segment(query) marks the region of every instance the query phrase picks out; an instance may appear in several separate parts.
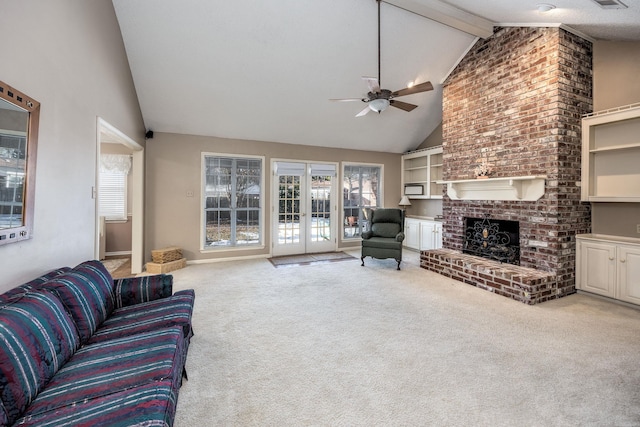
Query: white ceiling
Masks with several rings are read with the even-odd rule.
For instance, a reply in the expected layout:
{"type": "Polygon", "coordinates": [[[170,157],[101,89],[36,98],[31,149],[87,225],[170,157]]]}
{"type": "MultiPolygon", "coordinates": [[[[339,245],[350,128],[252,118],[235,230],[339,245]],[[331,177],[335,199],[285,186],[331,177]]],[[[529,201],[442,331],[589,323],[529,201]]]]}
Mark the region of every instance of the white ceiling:
{"type": "Polygon", "coordinates": [[[359,118],[353,117],[367,105],[360,102],[330,102],[329,98],[357,98],[366,96],[367,88],[360,76],[377,76],[377,5],[375,0],[233,0],[113,0],[146,126],[153,131],[400,153],[417,147],[442,121],[442,82],[477,38],[469,28],[497,25],[565,25],[594,39],[640,40],[640,0],[623,0],[630,8],[623,10],[604,10],[591,0],[550,0],[557,8],[543,15],[534,8],[541,1],[509,0],[389,0],[381,5],[382,87],[393,91],[406,87],[408,82],[432,81],[434,91],[406,96],[399,99],[420,106],[410,113],[392,107],[379,114],[371,113],[359,118]],[[434,18],[439,22],[394,6],[390,2],[434,18]]]}

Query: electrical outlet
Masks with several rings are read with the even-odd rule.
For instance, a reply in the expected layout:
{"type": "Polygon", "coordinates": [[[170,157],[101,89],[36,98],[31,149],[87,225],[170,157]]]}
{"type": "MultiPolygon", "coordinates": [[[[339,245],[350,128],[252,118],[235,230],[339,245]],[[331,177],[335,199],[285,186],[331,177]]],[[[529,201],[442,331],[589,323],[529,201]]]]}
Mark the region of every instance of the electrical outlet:
{"type": "Polygon", "coordinates": [[[637,224],[637,233],[639,233],[640,235],[640,224],[637,224]]]}
{"type": "Polygon", "coordinates": [[[194,197],[194,191],[190,190],[187,190],[186,193],[186,197],[194,197]]]}

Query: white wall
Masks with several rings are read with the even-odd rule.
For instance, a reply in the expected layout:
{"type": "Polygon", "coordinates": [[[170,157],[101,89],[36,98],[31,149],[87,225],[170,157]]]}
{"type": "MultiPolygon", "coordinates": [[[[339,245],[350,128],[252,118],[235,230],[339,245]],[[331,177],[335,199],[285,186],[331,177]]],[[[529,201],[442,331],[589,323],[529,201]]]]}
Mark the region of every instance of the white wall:
{"type": "Polygon", "coordinates": [[[0,28],[0,80],[41,102],[33,239],[0,247],[0,292],[63,264],[71,266],[94,257],[95,201],[92,197],[92,188],[95,184],[97,147],[96,122],[99,116],[144,146],[144,127],[117,20],[110,0],[0,0],[1,23],[0,28]]]}

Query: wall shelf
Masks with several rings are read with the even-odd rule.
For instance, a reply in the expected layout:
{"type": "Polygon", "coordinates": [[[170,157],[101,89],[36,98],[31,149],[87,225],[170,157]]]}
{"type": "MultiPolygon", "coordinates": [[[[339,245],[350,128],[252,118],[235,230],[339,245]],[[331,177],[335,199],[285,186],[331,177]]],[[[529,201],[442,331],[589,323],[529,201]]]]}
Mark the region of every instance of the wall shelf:
{"type": "Polygon", "coordinates": [[[545,184],[546,176],[523,176],[521,177],[509,177],[478,179],[447,181],[438,181],[438,183],[447,185],[447,193],[450,198],[454,200],[492,200],[496,201],[500,200],[509,201],[534,201],[539,199],[545,194],[545,184]]]}
{"type": "Polygon", "coordinates": [[[588,115],[582,118],[582,155],[581,200],[591,202],[640,202],[640,121],[640,103],[588,115]]]}
{"type": "Polygon", "coordinates": [[[402,169],[401,176],[402,194],[412,199],[441,199],[443,189],[442,185],[436,183],[436,180],[442,179],[443,148],[439,146],[407,153],[402,156],[402,169]]]}
{"type": "Polygon", "coordinates": [[[640,148],[640,143],[635,143],[637,144],[631,144],[617,145],[599,148],[590,149],[589,152],[592,153],[620,150],[631,149],[635,149],[640,148]]]}

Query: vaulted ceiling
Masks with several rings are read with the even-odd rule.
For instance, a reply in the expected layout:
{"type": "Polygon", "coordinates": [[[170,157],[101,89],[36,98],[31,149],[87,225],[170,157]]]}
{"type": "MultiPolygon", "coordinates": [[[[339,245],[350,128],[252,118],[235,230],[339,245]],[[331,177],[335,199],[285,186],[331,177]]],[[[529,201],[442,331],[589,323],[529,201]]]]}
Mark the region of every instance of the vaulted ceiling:
{"type": "Polygon", "coordinates": [[[361,102],[331,102],[330,98],[364,98],[369,91],[361,76],[378,76],[378,47],[377,4],[375,0],[135,0],[113,0],[146,127],[153,131],[399,153],[416,148],[442,121],[442,82],[479,37],[488,37],[493,25],[542,26],[562,26],[594,40],[617,40],[640,41],[640,0],[624,0],[626,9],[604,9],[593,0],[550,0],[557,7],[543,14],[537,10],[538,1],[518,0],[384,0],[381,4],[381,86],[392,91],[404,88],[409,83],[431,82],[435,90],[403,97],[399,100],[418,105],[414,111],[407,112],[394,108],[356,118],[356,114],[367,106],[361,102]]]}

